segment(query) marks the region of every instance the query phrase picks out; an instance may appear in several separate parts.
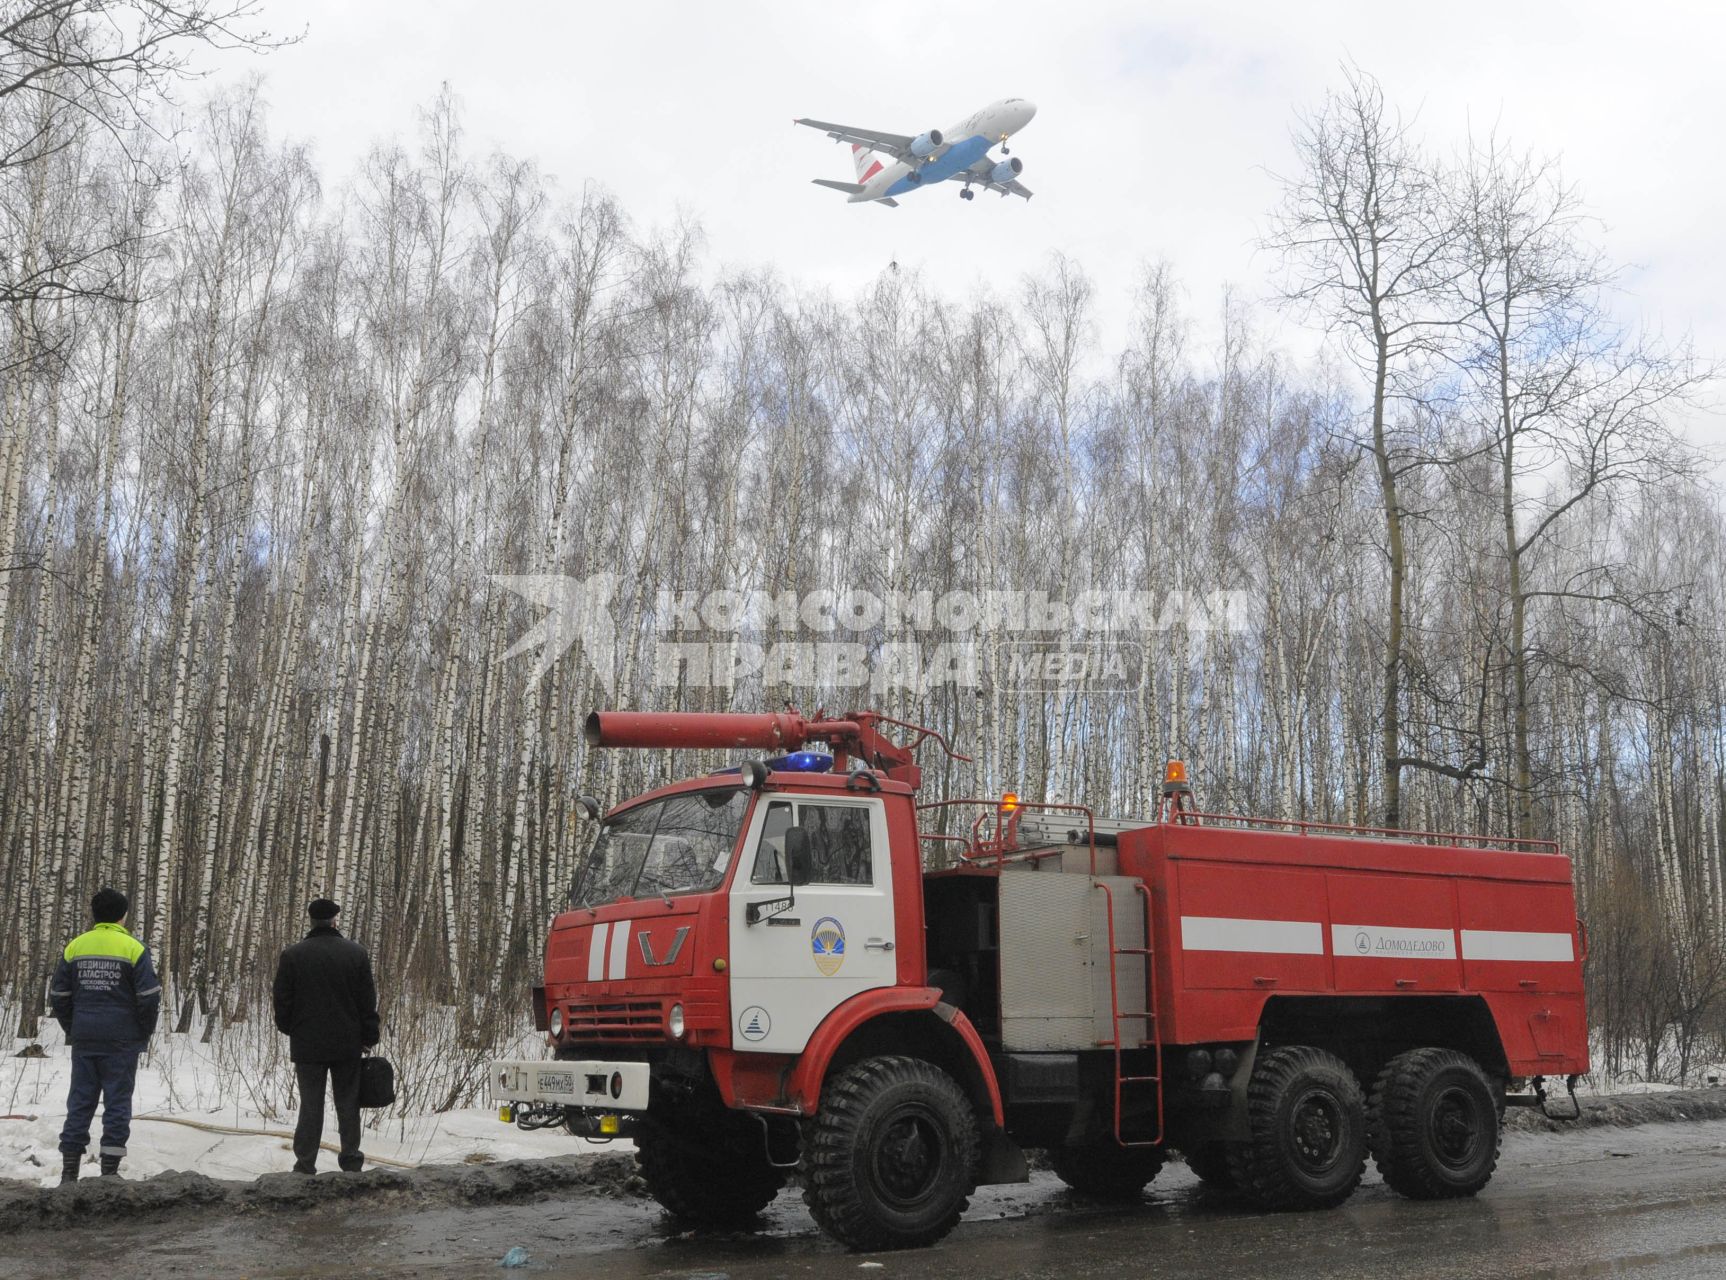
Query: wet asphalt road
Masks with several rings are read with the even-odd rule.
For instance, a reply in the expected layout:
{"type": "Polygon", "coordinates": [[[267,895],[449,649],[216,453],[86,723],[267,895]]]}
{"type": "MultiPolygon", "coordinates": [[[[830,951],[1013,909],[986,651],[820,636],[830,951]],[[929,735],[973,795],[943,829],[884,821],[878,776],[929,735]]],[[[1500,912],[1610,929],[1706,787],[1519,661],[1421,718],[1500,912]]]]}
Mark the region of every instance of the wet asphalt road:
{"type": "Polygon", "coordinates": [[[935,1249],[880,1255],[850,1255],[818,1234],[793,1189],[781,1194],[756,1236],[720,1237],[682,1234],[649,1202],[586,1198],[492,1207],[299,1214],[178,1214],[163,1220],[91,1223],[91,1232],[31,1231],[0,1238],[0,1275],[26,1278],[89,1274],[241,1276],[380,1276],[669,1277],[742,1280],[758,1277],[1225,1277],[1229,1280],[1326,1278],[1449,1277],[1726,1277],[1726,1121],[1509,1136],[1497,1178],[1479,1198],[1420,1205],[1395,1197],[1372,1175],[1350,1203],[1336,1212],[1264,1215],[1202,1190],[1182,1166],[1169,1166],[1136,1207],[1103,1207],[1071,1195],[1049,1174],[1036,1174],[1029,1185],[981,1190],[961,1227],[935,1249]],[[503,1271],[497,1263],[517,1243],[532,1255],[526,1270],[503,1271]]]}

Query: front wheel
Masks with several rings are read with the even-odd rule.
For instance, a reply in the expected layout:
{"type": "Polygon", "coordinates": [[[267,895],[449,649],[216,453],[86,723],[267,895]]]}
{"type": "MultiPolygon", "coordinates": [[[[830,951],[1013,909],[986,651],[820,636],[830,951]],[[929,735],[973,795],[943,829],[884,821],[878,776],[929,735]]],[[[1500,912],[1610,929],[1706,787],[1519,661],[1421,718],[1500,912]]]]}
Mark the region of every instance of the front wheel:
{"type": "Polygon", "coordinates": [[[1495,1171],[1501,1140],[1498,1095],[1477,1063],[1465,1054],[1449,1049],[1425,1048],[1408,1051],[1391,1060],[1382,1070],[1375,1085],[1371,1115],[1372,1148],[1377,1166],[1388,1186],[1412,1199],[1439,1199],[1472,1196],[1485,1186],[1495,1171]]]}
{"type": "Polygon", "coordinates": [[[1239,1191],[1256,1205],[1273,1210],[1331,1208],[1346,1201],[1363,1176],[1368,1145],[1365,1099],[1351,1069],[1335,1055],[1310,1046],[1287,1046],[1259,1054],[1247,1090],[1248,1139],[1229,1146],[1230,1167],[1239,1191]]]}
{"type": "Polygon", "coordinates": [[[823,1088],[819,1113],[809,1124],[805,1135],[806,1202],[818,1226],[852,1249],[873,1250],[929,1245],[945,1236],[959,1221],[975,1184],[979,1147],[977,1124],[966,1095],[949,1075],[927,1062],[903,1056],[880,1056],[839,1071],[823,1088]]]}
{"type": "Polygon", "coordinates": [[[1100,1199],[1131,1201],[1138,1198],[1145,1187],[1156,1177],[1165,1160],[1162,1147],[1123,1147],[1110,1135],[1081,1145],[1050,1149],[1050,1163],[1057,1176],[1075,1191],[1100,1199]]]}
{"type": "Polygon", "coordinates": [[[636,1133],[637,1163],[650,1194],[667,1212],[696,1226],[719,1229],[748,1228],[775,1197],[783,1184],[783,1173],[768,1162],[764,1135],[746,1116],[715,1106],[649,1113],[636,1133]]]}

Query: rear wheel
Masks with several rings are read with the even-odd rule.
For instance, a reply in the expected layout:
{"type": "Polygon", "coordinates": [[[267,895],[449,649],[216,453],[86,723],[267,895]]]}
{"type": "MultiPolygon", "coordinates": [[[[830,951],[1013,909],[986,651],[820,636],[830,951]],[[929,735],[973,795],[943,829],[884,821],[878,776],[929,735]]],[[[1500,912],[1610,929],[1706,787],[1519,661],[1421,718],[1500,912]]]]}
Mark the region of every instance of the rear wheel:
{"type": "Polygon", "coordinates": [[[977,1124],[967,1097],[952,1078],[932,1064],[904,1056],[880,1056],[839,1071],[823,1088],[819,1113],[809,1124],[805,1133],[806,1203],[824,1231],[854,1249],[871,1250],[929,1245],[945,1236],[961,1218],[975,1184],[979,1147],[977,1124]]]}
{"type": "Polygon", "coordinates": [[[671,1214],[696,1226],[730,1229],[750,1226],[777,1194],[783,1183],[783,1173],[768,1162],[764,1133],[748,1117],[716,1104],[650,1111],[635,1135],[638,1167],[652,1197],[671,1214]]]}
{"type": "Polygon", "coordinates": [[[1371,1114],[1371,1142],[1376,1165],[1388,1185],[1404,1196],[1416,1199],[1443,1199],[1474,1195],[1492,1179],[1502,1141],[1498,1095],[1479,1065],[1465,1054],[1450,1049],[1424,1048],[1403,1053],[1384,1066],[1375,1084],[1371,1114]]]}
{"type": "Polygon", "coordinates": [[[1236,1188],[1226,1144],[1219,1142],[1210,1142],[1197,1145],[1185,1154],[1186,1163],[1189,1169],[1207,1189],[1220,1191],[1230,1191],[1236,1188]]]}
{"type": "Polygon", "coordinates": [[[1068,1186],[1083,1194],[1101,1199],[1135,1200],[1160,1171],[1165,1159],[1162,1147],[1122,1147],[1110,1135],[1081,1145],[1051,1149],[1049,1154],[1052,1169],[1068,1186]]]}
{"type": "Polygon", "coordinates": [[[1333,1054],[1312,1047],[1291,1045],[1259,1054],[1247,1090],[1248,1140],[1229,1145],[1230,1168],[1240,1192],[1254,1202],[1272,1210],[1295,1210],[1334,1207],[1349,1199],[1363,1175],[1367,1150],[1367,1124],[1364,1096],[1350,1068],[1333,1054]]]}

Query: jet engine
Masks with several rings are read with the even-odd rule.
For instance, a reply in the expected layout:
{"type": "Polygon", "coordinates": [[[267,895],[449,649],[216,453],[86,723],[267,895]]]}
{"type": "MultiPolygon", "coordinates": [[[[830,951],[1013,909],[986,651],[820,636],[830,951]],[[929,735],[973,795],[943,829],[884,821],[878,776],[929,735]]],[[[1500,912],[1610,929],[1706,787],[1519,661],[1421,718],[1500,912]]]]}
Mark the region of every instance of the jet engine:
{"type": "Polygon", "coordinates": [[[996,164],[990,173],[990,181],[997,184],[1006,184],[1011,182],[1023,171],[1023,161],[1015,155],[996,164]]]}
{"type": "Polygon", "coordinates": [[[926,159],[938,148],[942,145],[944,138],[942,132],[937,129],[931,129],[913,139],[910,148],[911,154],[920,160],[926,159]]]}

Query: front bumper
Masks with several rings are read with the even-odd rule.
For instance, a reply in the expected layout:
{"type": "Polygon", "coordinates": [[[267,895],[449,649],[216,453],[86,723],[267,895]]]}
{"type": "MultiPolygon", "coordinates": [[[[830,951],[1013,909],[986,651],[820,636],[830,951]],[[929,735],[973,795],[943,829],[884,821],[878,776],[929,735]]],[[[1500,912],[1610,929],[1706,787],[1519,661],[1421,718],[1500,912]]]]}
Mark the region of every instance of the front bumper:
{"type": "Polygon", "coordinates": [[[504,1060],[491,1062],[489,1078],[493,1104],[549,1104],[605,1111],[646,1111],[649,1099],[650,1069],[646,1062],[581,1060],[533,1061],[504,1060]]]}

